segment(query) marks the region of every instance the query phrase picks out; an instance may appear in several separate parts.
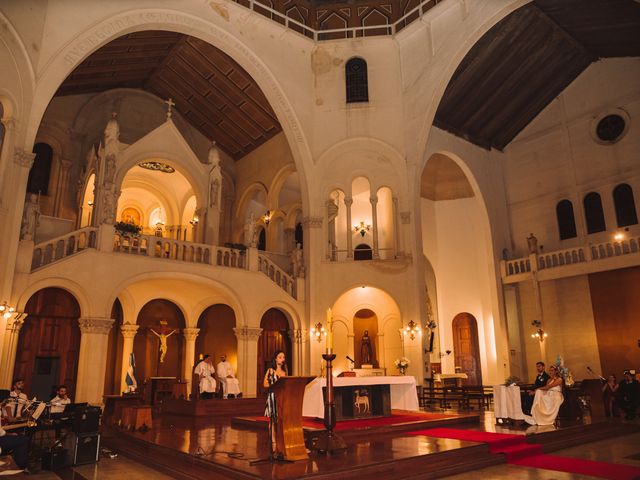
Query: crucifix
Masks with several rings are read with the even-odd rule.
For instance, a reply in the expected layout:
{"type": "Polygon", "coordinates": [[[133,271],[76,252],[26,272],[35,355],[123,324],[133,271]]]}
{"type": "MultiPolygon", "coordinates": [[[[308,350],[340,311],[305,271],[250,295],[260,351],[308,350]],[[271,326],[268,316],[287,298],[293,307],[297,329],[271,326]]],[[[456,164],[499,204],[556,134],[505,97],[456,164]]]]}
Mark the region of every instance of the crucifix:
{"type": "Polygon", "coordinates": [[[175,106],[175,102],[173,102],[172,98],[167,99],[169,100],[163,101],[168,105],[167,114],[167,120],[169,120],[172,116],[172,107],[175,106]]]}

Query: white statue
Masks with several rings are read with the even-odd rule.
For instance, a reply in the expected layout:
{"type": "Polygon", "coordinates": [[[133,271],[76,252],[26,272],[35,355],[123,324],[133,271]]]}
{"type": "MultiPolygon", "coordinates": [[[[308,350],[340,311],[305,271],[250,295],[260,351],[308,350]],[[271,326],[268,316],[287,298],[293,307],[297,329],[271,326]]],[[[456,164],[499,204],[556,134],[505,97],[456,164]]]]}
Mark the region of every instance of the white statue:
{"type": "Polygon", "coordinates": [[[256,247],[256,227],[255,216],[253,211],[250,216],[247,220],[244,227],[244,242],[247,247],[251,246],[252,247],[256,247]]]}
{"type": "Polygon", "coordinates": [[[291,254],[292,270],[294,278],[304,278],[305,274],[305,271],[303,255],[303,251],[300,243],[296,243],[296,248],[292,250],[291,254]]]}
{"type": "Polygon", "coordinates": [[[21,228],[21,238],[25,240],[32,240],[35,236],[36,229],[39,224],[40,209],[39,204],[39,198],[37,194],[30,193],[24,207],[21,228]]]}
{"type": "Polygon", "coordinates": [[[214,178],[211,182],[210,187],[210,207],[216,207],[218,204],[219,191],[220,187],[220,182],[218,178],[214,178]]]}
{"type": "Polygon", "coordinates": [[[119,129],[119,125],[116,119],[118,113],[113,112],[112,117],[108,122],[105,128],[104,133],[104,140],[105,146],[113,142],[119,142],[119,135],[120,131],[119,129]]]}
{"type": "Polygon", "coordinates": [[[219,166],[220,162],[220,154],[215,141],[213,141],[208,153],[208,161],[207,163],[212,166],[212,170],[219,166]]]}
{"type": "Polygon", "coordinates": [[[116,159],[114,154],[109,154],[106,159],[106,164],[105,179],[104,184],[107,185],[112,184],[114,180],[116,169],[116,159]]]}

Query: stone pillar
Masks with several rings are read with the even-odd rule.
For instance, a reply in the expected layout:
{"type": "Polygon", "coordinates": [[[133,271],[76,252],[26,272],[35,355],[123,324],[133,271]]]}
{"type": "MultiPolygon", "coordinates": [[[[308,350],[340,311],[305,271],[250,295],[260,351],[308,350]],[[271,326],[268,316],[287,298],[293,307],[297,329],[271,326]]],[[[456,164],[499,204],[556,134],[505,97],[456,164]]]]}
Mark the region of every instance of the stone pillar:
{"type": "Polygon", "coordinates": [[[7,389],[11,388],[12,379],[14,371],[15,359],[16,356],[20,330],[24,324],[24,318],[15,319],[15,316],[8,319],[4,336],[0,360],[0,388],[7,389]]]}
{"type": "Polygon", "coordinates": [[[112,318],[89,318],[85,317],[79,319],[81,335],[75,398],[75,402],[88,402],[95,405],[101,405],[103,401],[104,386],[108,345],[108,334],[114,322],[112,318]]]}
{"type": "Polygon", "coordinates": [[[263,328],[243,326],[241,327],[235,327],[234,331],[238,340],[238,378],[241,390],[244,396],[256,396],[256,383],[259,376],[261,379],[265,372],[257,372],[257,344],[263,328]]]}
{"type": "Polygon", "coordinates": [[[288,253],[292,251],[292,250],[296,248],[295,239],[295,229],[291,228],[284,228],[284,252],[288,253]]]}
{"type": "Polygon", "coordinates": [[[191,393],[194,364],[195,360],[195,343],[200,330],[199,328],[186,328],[182,331],[184,338],[184,347],[183,370],[183,378],[187,383],[187,395],[191,393]]]}
{"type": "Polygon", "coordinates": [[[353,259],[354,254],[353,253],[352,228],[353,228],[352,224],[351,213],[351,207],[353,203],[353,198],[349,197],[344,200],[346,208],[346,218],[347,236],[346,234],[347,242],[347,259],[353,259]]]}
{"type": "Polygon", "coordinates": [[[134,339],[140,325],[126,323],[120,326],[121,333],[123,337],[122,359],[121,366],[121,383],[120,392],[124,392],[128,390],[128,387],[125,381],[127,371],[129,367],[129,359],[134,347],[134,339]]]}
{"type": "Polygon", "coordinates": [[[54,201],[54,216],[58,217],[62,217],[62,205],[64,201],[64,196],[67,190],[70,169],[72,165],[72,161],[67,159],[61,159],[57,182],[56,183],[56,189],[54,201]]]}
{"type": "Polygon", "coordinates": [[[403,258],[404,254],[401,241],[401,235],[398,218],[399,213],[399,209],[398,205],[399,201],[397,196],[393,196],[392,201],[393,228],[394,246],[394,258],[403,258]]]}
{"type": "Polygon", "coordinates": [[[379,259],[378,233],[377,210],[378,197],[375,195],[370,197],[370,201],[372,210],[372,225],[373,247],[373,259],[379,259]]]}
{"type": "Polygon", "coordinates": [[[291,366],[292,370],[290,374],[293,375],[299,376],[303,375],[304,367],[303,368],[304,352],[304,347],[305,335],[309,333],[304,330],[298,329],[293,329],[288,332],[292,340],[292,358],[288,362],[291,366]]]}

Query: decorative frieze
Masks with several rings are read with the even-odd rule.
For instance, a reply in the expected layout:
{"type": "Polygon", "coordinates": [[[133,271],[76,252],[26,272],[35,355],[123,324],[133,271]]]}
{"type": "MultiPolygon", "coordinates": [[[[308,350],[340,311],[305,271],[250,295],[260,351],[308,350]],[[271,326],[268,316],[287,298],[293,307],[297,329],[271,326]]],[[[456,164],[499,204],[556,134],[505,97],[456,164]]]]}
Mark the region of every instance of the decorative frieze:
{"type": "Polygon", "coordinates": [[[139,325],[129,324],[130,323],[126,323],[122,325],[121,324],[120,328],[122,336],[126,339],[129,339],[134,338],[139,328],[139,325]]]}
{"type": "Polygon", "coordinates": [[[185,340],[190,341],[195,341],[201,329],[197,328],[186,328],[182,330],[185,340]]]}
{"type": "Polygon", "coordinates": [[[250,341],[257,341],[261,334],[263,329],[262,328],[254,327],[243,326],[241,327],[236,327],[233,329],[236,335],[239,340],[250,341]]]}
{"type": "Polygon", "coordinates": [[[321,228],[323,223],[323,217],[321,216],[316,217],[314,216],[307,216],[302,219],[302,221],[303,227],[308,228],[321,228]]]}
{"type": "Polygon", "coordinates": [[[85,318],[87,317],[78,319],[80,329],[82,334],[96,334],[107,335],[112,327],[115,321],[114,319],[106,318],[85,318]]]}
{"type": "Polygon", "coordinates": [[[21,148],[17,147],[14,150],[14,163],[31,170],[35,157],[35,153],[30,153],[21,148]]]}

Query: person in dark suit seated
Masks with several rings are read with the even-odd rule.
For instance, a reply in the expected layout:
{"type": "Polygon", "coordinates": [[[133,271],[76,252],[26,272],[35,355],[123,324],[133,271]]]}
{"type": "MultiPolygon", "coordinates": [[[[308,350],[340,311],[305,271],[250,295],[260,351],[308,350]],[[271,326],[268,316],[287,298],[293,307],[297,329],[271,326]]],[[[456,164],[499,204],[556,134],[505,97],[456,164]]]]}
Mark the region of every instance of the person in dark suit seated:
{"type": "Polygon", "coordinates": [[[0,416],[0,455],[11,454],[17,466],[21,469],[26,469],[28,462],[29,438],[24,435],[19,435],[5,431],[2,427],[2,416],[0,416]]]}
{"type": "MultiPolygon", "coordinates": [[[[549,376],[545,370],[545,363],[541,361],[536,363],[536,369],[537,373],[534,384],[536,390],[541,387],[546,386],[549,379],[549,376]]],[[[522,409],[524,414],[530,415],[534,397],[535,393],[535,390],[532,390],[527,392],[523,392],[521,400],[522,400],[522,409]]]]}
{"type": "Polygon", "coordinates": [[[638,406],[638,402],[640,394],[640,384],[634,377],[635,372],[628,370],[624,371],[625,378],[620,382],[618,392],[620,403],[622,408],[625,413],[625,419],[632,420],[635,418],[638,406]]]}

